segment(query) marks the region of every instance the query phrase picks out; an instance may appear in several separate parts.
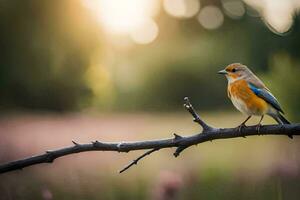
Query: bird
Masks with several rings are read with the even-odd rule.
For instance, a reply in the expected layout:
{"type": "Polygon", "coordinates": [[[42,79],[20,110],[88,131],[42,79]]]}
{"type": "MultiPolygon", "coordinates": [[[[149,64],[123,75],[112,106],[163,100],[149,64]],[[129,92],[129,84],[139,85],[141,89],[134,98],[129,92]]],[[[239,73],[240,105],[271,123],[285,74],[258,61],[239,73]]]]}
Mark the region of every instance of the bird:
{"type": "MultiPolygon", "coordinates": [[[[246,126],[246,122],[253,116],[261,116],[259,123],[258,122],[257,127],[258,133],[263,119],[265,115],[268,115],[274,119],[279,124],[291,124],[283,115],[284,113],[278,101],[268,88],[264,84],[247,66],[240,63],[232,63],[227,66],[222,70],[217,73],[227,76],[226,77],[228,82],[227,90],[227,94],[230,99],[235,107],[243,114],[247,115],[247,117],[238,127],[240,132],[242,127],[246,126]]],[[[287,135],[292,139],[292,135],[287,135]]]]}

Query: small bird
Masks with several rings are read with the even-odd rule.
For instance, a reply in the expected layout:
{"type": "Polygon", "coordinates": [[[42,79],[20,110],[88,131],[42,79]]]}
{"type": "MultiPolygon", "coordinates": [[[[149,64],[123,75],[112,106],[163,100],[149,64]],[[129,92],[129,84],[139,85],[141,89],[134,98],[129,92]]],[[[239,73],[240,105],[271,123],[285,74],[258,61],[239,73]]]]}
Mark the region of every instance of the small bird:
{"type": "MultiPolygon", "coordinates": [[[[257,124],[257,128],[258,132],[265,114],[268,115],[274,119],[280,124],[291,124],[282,114],[284,113],[278,101],[270,91],[258,77],[246,66],[242,64],[238,63],[234,63],[229,65],[223,70],[222,70],[217,73],[225,75],[228,81],[227,93],[233,104],[239,111],[248,116],[245,121],[244,121],[238,126],[240,131],[247,121],[253,116],[261,116],[259,123],[257,124]]],[[[292,135],[287,135],[291,138],[293,138],[292,135]]]]}

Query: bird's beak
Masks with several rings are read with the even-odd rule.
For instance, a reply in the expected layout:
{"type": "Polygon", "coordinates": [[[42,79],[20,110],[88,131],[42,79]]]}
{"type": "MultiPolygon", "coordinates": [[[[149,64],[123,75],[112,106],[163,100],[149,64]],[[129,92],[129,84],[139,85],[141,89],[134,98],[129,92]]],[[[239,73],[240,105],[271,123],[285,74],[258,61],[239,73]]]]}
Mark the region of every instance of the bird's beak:
{"type": "Polygon", "coordinates": [[[219,72],[218,70],[218,74],[223,74],[224,75],[229,74],[224,70],[220,70],[219,72]]]}

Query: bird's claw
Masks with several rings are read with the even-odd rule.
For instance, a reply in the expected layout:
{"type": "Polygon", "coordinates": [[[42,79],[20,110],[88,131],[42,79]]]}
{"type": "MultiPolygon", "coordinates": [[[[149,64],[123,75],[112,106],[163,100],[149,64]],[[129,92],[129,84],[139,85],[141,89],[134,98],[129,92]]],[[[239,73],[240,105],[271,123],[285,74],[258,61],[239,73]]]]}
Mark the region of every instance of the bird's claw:
{"type": "Polygon", "coordinates": [[[260,133],[261,123],[259,123],[258,125],[257,123],[256,130],[259,135],[260,133]]]}
{"type": "MultiPolygon", "coordinates": [[[[242,128],[246,127],[247,126],[243,123],[241,124],[237,127],[240,134],[241,132],[242,134],[242,128]]],[[[245,138],[246,138],[246,136],[242,136],[245,138]]]]}

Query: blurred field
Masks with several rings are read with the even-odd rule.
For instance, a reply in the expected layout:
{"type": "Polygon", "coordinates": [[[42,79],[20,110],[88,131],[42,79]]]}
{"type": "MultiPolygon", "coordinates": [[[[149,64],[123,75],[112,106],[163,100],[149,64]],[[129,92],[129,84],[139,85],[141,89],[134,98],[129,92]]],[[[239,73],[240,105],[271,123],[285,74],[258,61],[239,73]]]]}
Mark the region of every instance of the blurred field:
{"type": "MultiPolygon", "coordinates": [[[[298,199],[300,194],[300,160],[298,155],[300,151],[299,139],[290,140],[287,136],[259,136],[209,142],[188,149],[175,159],[172,155],[174,149],[165,149],[153,154],[123,174],[118,174],[118,170],[142,152],[121,153],[111,152],[89,152],[69,156],[58,159],[52,164],[37,165],[26,169],[1,175],[0,184],[0,193],[1,199],[103,199],[107,200],[116,199],[290,199],[298,199]]],[[[71,139],[81,143],[89,142],[93,140],[118,141],[155,139],[169,137],[175,132],[179,134],[186,135],[197,133],[199,128],[187,113],[145,113],[127,114],[123,113],[107,114],[73,114],[64,115],[52,114],[11,114],[0,119],[0,160],[4,162],[41,153],[46,150],[58,148],[71,145],[71,139]]],[[[203,113],[202,117],[211,124],[218,127],[225,127],[236,126],[244,117],[238,113],[203,113]]],[[[269,118],[266,123],[273,123],[269,118]]],[[[255,119],[249,123],[256,123],[255,119]]]]}

